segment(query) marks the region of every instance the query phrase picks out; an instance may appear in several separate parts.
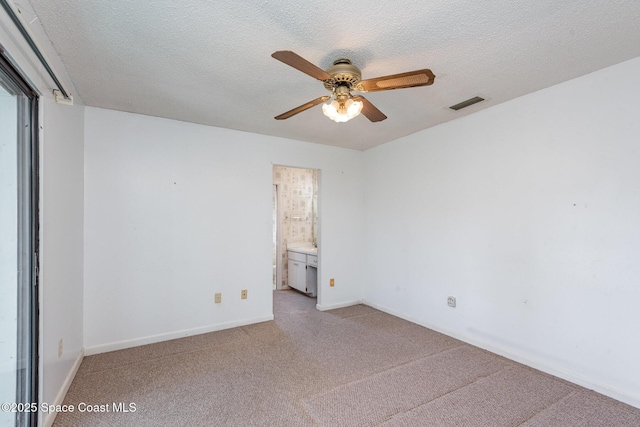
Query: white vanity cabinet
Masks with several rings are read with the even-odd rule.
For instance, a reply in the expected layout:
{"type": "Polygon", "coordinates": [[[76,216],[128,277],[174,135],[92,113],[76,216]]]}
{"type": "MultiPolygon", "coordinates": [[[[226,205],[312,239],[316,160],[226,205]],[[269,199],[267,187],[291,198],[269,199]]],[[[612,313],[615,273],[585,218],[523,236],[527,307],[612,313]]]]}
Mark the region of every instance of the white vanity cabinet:
{"type": "Polygon", "coordinates": [[[309,254],[303,249],[296,250],[288,249],[288,286],[289,286],[313,297],[317,296],[317,272],[318,260],[317,255],[309,254]]]}
{"type": "Polygon", "coordinates": [[[292,251],[288,251],[288,285],[293,288],[303,292],[307,293],[306,284],[306,254],[292,251]]]}

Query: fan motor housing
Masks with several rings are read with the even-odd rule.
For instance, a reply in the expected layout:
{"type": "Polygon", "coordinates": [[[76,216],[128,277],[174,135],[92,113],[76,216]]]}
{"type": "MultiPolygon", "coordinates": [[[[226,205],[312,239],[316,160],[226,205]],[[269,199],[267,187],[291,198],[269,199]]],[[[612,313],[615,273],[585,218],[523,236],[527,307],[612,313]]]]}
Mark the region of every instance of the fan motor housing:
{"type": "Polygon", "coordinates": [[[336,87],[341,86],[346,86],[350,90],[354,89],[356,84],[361,80],[361,72],[359,68],[353,65],[349,59],[343,59],[345,58],[334,61],[333,66],[329,67],[326,72],[331,75],[331,79],[324,81],[324,85],[327,90],[333,92],[336,87]]]}

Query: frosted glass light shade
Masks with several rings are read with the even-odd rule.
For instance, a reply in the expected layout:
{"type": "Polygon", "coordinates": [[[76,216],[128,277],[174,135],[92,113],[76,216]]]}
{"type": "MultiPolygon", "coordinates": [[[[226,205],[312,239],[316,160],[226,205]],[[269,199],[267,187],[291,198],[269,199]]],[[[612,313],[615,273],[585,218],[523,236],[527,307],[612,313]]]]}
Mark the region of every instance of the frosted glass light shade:
{"type": "Polygon", "coordinates": [[[337,100],[333,99],[334,100],[330,100],[327,102],[323,103],[322,108],[324,115],[331,119],[332,120],[336,121],[338,117],[338,112],[339,104],[337,100]]]}
{"type": "Polygon", "coordinates": [[[342,102],[334,99],[329,102],[324,103],[322,107],[324,115],[336,122],[345,122],[359,115],[364,104],[360,101],[355,101],[350,98],[342,102]]]}
{"type": "Polygon", "coordinates": [[[350,119],[355,117],[360,114],[361,111],[363,107],[363,103],[360,101],[355,101],[351,99],[350,99],[346,102],[350,102],[350,103],[347,107],[347,114],[349,118],[350,119]]]}

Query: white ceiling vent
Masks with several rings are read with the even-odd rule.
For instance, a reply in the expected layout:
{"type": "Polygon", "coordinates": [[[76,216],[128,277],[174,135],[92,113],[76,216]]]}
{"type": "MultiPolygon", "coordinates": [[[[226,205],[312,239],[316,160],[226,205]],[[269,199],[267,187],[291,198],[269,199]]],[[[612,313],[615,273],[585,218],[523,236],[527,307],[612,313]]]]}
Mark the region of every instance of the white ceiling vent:
{"type": "Polygon", "coordinates": [[[454,105],[449,107],[449,108],[457,111],[464,108],[480,102],[486,100],[480,96],[476,96],[471,98],[454,105]]]}

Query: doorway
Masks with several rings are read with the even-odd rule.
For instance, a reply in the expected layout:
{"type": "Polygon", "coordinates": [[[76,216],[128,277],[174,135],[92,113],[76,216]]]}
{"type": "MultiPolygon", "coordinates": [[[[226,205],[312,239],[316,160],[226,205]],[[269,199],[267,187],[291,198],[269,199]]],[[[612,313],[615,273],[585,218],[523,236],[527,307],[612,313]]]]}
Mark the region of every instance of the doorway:
{"type": "MultiPolygon", "coordinates": [[[[288,250],[294,249],[312,254],[316,252],[314,265],[309,264],[310,271],[317,273],[319,245],[319,216],[318,191],[319,171],[315,169],[273,165],[273,172],[273,254],[274,258],[273,269],[273,274],[275,281],[274,290],[282,290],[293,289],[289,285],[288,250]]],[[[304,292],[309,298],[316,298],[317,294],[315,290],[308,292],[304,292]]],[[[312,262],[313,254],[308,261],[312,262]]],[[[310,284],[314,278],[309,278],[310,284]]]]}

